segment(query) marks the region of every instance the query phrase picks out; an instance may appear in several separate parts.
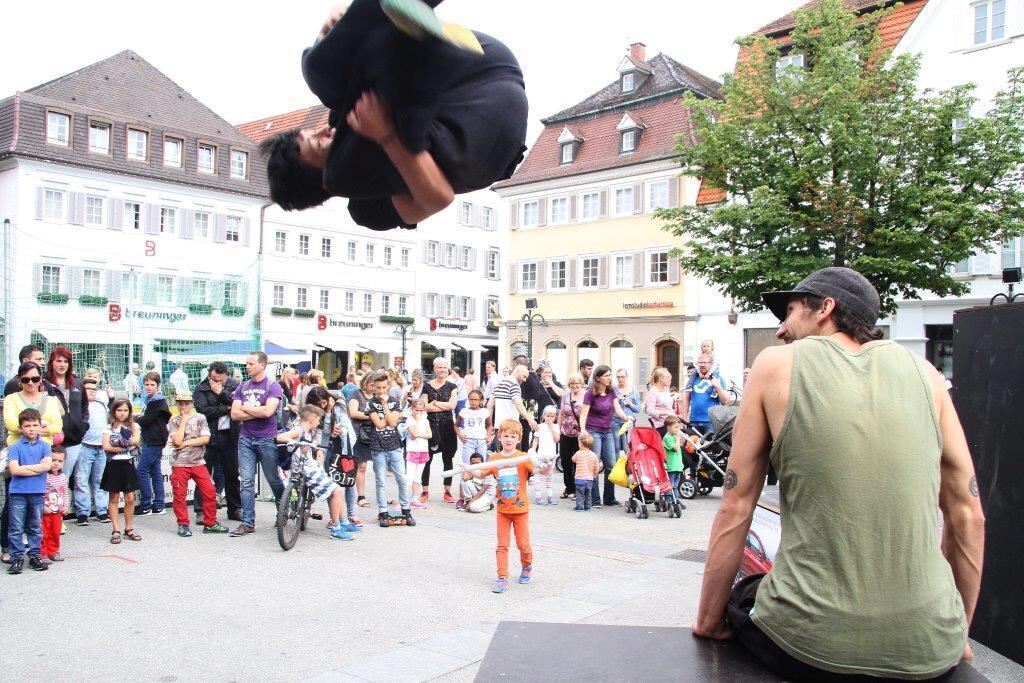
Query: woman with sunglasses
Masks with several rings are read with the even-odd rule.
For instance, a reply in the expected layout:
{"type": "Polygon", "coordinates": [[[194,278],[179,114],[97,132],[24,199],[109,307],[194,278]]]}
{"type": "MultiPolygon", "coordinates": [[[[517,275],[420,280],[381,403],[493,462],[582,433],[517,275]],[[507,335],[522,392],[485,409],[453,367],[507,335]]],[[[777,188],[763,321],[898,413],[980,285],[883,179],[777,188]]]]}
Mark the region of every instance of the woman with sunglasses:
{"type": "Polygon", "coordinates": [[[89,419],[88,404],[81,381],[73,372],[72,352],[65,347],[58,346],[51,350],[44,377],[48,385],[49,394],[58,400],[62,406],[63,434],[63,444],[66,454],[63,473],[73,482],[74,472],[83,437],[88,430],[89,419]]]}
{"type": "MultiPolygon", "coordinates": [[[[31,362],[23,362],[18,369],[17,378],[21,389],[5,398],[3,402],[3,417],[8,433],[6,445],[10,446],[18,442],[22,437],[18,417],[22,411],[31,408],[39,411],[42,416],[42,430],[40,436],[46,443],[52,445],[54,435],[62,431],[62,420],[59,402],[42,390],[42,377],[38,366],[31,362]]],[[[2,561],[9,564],[8,545],[8,518],[7,495],[0,518],[0,546],[2,546],[2,561]]],[[[9,488],[10,477],[4,477],[5,494],[9,488]]]]}

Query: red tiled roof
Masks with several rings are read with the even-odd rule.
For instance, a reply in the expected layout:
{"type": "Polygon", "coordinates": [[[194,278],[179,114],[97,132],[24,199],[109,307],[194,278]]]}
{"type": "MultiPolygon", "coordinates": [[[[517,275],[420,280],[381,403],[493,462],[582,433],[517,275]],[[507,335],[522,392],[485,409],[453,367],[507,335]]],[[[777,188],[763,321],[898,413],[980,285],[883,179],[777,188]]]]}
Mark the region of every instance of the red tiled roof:
{"type": "Polygon", "coordinates": [[[716,204],[725,200],[726,196],[725,192],[717,188],[710,185],[707,180],[702,178],[700,188],[696,200],[696,206],[706,206],[716,204]]]}
{"type": "MultiPolygon", "coordinates": [[[[894,48],[906,33],[918,15],[924,8],[928,0],[903,0],[903,4],[891,11],[879,24],[879,31],[882,41],[881,50],[887,50],[894,48]]],[[[796,25],[795,14],[791,13],[759,29],[752,35],[774,36],[776,43],[783,46],[791,42],[790,32],[796,25]]],[[[860,0],[845,0],[846,7],[862,15],[893,2],[860,0]]],[[[819,4],[821,0],[812,0],[799,9],[806,9],[819,4]]],[[[744,56],[741,54],[738,61],[742,61],[744,56]]]]}
{"type": "Polygon", "coordinates": [[[693,133],[688,111],[676,97],[633,109],[611,111],[592,118],[573,122],[572,131],[585,140],[578,148],[575,160],[571,164],[560,165],[560,147],[557,140],[564,126],[556,124],[547,126],[531,148],[528,155],[511,179],[495,184],[496,188],[511,187],[536,181],[569,176],[672,157],[676,154],[677,135],[682,134],[684,140],[692,140],[693,133]],[[629,113],[634,120],[642,120],[645,126],[635,152],[620,155],[620,133],[616,128],[624,113],[629,113]]]}
{"type": "Polygon", "coordinates": [[[295,128],[319,127],[326,124],[329,116],[329,110],[321,104],[313,107],[306,108],[237,125],[236,128],[242,132],[245,136],[257,144],[269,136],[295,128]]]}
{"type": "MultiPolygon", "coordinates": [[[[797,26],[796,12],[801,10],[808,9],[820,4],[822,0],[811,0],[793,12],[785,15],[754,31],[752,35],[763,35],[768,36],[790,31],[797,26]]],[[[845,7],[859,13],[866,11],[884,3],[877,0],[844,0],[845,7]]]]}

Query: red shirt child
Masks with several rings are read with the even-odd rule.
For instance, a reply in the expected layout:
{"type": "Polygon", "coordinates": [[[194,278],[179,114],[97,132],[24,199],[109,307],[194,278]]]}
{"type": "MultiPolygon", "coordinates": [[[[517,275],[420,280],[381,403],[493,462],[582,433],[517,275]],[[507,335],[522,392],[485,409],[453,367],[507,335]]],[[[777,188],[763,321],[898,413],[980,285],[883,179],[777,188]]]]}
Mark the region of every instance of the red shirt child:
{"type": "Polygon", "coordinates": [[[44,560],[57,561],[63,561],[60,551],[60,540],[64,514],[69,510],[68,478],[61,472],[65,459],[65,452],[62,446],[53,446],[51,456],[51,468],[46,477],[46,487],[43,506],[41,555],[44,560]]]}

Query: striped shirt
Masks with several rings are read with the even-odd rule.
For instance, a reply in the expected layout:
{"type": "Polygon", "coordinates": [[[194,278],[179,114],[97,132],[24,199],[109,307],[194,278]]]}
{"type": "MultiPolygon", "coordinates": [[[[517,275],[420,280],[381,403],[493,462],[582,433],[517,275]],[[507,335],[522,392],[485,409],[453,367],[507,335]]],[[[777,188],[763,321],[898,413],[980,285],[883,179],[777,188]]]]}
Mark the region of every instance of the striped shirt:
{"type": "Polygon", "coordinates": [[[492,395],[494,402],[494,425],[497,429],[502,422],[509,419],[518,421],[519,413],[515,402],[522,399],[521,387],[514,377],[505,377],[495,385],[492,395]]]}

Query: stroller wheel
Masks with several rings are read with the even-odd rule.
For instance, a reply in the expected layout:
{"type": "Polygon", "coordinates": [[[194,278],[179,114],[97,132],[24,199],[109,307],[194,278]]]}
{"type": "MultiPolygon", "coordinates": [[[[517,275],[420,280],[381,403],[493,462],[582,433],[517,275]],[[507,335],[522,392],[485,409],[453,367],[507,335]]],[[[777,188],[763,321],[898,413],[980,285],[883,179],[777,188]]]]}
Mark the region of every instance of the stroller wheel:
{"type": "Polygon", "coordinates": [[[673,513],[675,518],[681,518],[681,513],[682,511],[680,506],[678,503],[674,503],[676,504],[673,504],[673,513]]]}
{"type": "Polygon", "coordinates": [[[648,510],[646,505],[643,505],[641,509],[643,519],[647,519],[649,516],[648,510]]]}
{"type": "Polygon", "coordinates": [[[635,505],[634,508],[634,512],[637,519],[643,519],[644,517],[643,510],[639,505],[635,505]]]}
{"type": "Polygon", "coordinates": [[[709,495],[713,491],[713,486],[702,481],[698,481],[696,488],[698,494],[705,496],[709,495]]]}
{"type": "Polygon", "coordinates": [[[678,489],[679,495],[683,498],[689,500],[695,497],[697,490],[692,480],[687,479],[680,483],[678,489]]]}

